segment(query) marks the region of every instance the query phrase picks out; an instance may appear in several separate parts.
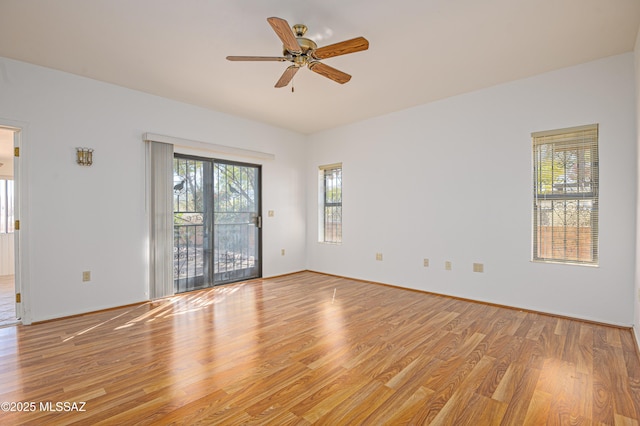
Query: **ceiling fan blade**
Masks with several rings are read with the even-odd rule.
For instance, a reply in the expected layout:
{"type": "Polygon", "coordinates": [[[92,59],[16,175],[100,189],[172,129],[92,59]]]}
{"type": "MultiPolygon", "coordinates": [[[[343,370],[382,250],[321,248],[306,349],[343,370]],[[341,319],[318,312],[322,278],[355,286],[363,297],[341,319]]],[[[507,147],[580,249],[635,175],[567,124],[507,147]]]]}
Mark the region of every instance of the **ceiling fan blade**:
{"type": "Polygon", "coordinates": [[[347,82],[351,79],[351,75],[345,73],[327,65],[323,63],[319,62],[310,62],[308,66],[311,70],[317,73],[341,84],[343,84],[347,82]]]}
{"type": "Polygon", "coordinates": [[[363,37],[358,37],[353,39],[318,48],[312,54],[313,57],[317,59],[323,59],[356,52],[367,50],[369,46],[368,40],[363,37]]]}
{"type": "Polygon", "coordinates": [[[276,88],[286,87],[293,78],[297,71],[300,68],[294,65],[290,65],[284,72],[278,81],[275,85],[276,88]]]}
{"type": "Polygon", "coordinates": [[[254,56],[227,56],[226,59],[230,61],[278,61],[282,62],[288,60],[284,57],[274,57],[254,56]]]}
{"type": "Polygon", "coordinates": [[[266,19],[267,20],[282,42],[286,50],[295,55],[303,53],[296,39],[295,35],[292,30],[287,21],[281,18],[271,17],[266,19]]]}

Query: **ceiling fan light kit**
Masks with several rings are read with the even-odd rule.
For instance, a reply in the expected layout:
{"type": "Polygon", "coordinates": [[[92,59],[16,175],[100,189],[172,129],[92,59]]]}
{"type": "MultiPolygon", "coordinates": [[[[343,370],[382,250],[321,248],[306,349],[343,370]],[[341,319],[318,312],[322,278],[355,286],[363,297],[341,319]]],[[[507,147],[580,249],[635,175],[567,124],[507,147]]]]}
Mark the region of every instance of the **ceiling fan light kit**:
{"type": "Polygon", "coordinates": [[[287,61],[293,63],[284,72],[275,84],[276,88],[285,87],[291,82],[298,69],[306,65],[309,69],[340,84],[344,84],[351,79],[350,75],[324,64],[320,60],[351,53],[367,50],[370,44],[363,36],[319,48],[313,40],[303,37],[307,31],[306,25],[298,24],[290,27],[287,21],[281,18],[272,17],[267,20],[283,44],[283,55],[278,57],[252,56],[227,56],[227,60],[234,61],[278,61],[283,62],[287,61]]]}

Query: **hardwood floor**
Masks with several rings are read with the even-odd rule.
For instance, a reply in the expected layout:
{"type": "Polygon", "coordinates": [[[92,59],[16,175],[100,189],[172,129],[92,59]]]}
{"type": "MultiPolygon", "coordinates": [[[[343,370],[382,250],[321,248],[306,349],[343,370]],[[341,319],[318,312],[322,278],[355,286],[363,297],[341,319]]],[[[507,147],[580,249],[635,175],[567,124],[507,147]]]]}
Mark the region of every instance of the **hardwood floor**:
{"type": "Polygon", "coordinates": [[[0,401],[10,402],[9,408],[34,410],[30,412],[0,412],[0,424],[142,424],[405,425],[637,425],[640,418],[640,363],[630,330],[473,303],[368,283],[305,272],[283,277],[246,282],[177,296],[162,301],[28,326],[0,328],[0,401]]]}

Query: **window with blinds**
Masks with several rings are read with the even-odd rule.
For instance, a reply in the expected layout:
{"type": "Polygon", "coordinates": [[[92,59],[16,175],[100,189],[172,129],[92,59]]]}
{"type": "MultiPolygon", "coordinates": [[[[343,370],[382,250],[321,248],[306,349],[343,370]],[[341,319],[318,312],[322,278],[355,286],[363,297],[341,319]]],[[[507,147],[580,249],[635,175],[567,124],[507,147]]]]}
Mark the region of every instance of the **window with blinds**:
{"type": "Polygon", "coordinates": [[[533,133],[533,257],[534,261],[597,265],[598,261],[598,124],[558,130],[533,133]]]}
{"type": "Polygon", "coordinates": [[[342,163],[319,167],[319,241],[326,243],[342,243],[342,163]]]}

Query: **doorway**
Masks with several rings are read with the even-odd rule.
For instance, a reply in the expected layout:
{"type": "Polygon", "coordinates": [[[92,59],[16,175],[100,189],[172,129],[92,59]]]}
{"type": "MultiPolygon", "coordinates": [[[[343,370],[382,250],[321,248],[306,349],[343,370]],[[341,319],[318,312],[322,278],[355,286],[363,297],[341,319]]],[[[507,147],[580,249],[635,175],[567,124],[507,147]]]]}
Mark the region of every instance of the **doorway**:
{"type": "Polygon", "coordinates": [[[174,206],[174,289],[176,293],[200,289],[228,283],[261,277],[261,228],[260,203],[261,169],[259,165],[188,156],[177,154],[174,158],[173,202],[174,206]]]}
{"type": "Polygon", "coordinates": [[[18,318],[16,302],[15,257],[14,214],[15,195],[14,186],[14,145],[16,130],[0,126],[0,326],[18,323],[18,318]]]}

